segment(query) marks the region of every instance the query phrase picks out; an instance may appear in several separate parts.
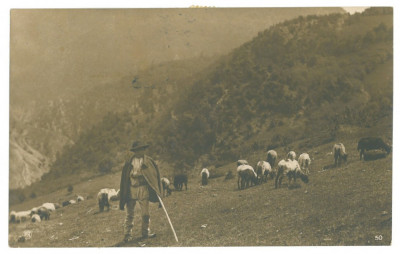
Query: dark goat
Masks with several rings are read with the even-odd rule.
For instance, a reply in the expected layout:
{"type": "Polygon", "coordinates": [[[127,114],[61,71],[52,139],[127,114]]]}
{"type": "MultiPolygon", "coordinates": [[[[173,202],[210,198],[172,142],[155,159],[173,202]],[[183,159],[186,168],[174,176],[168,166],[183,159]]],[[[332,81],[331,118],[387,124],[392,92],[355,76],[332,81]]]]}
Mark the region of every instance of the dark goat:
{"type": "Polygon", "coordinates": [[[373,150],[377,149],[384,150],[389,154],[391,151],[391,146],[390,146],[383,141],[382,138],[376,137],[364,137],[366,138],[362,138],[359,140],[357,149],[360,153],[360,161],[363,157],[364,158],[365,151],[373,150]]]}
{"type": "Polygon", "coordinates": [[[188,178],[186,174],[179,174],[174,177],[174,186],[176,190],[182,190],[183,186],[183,184],[185,185],[185,189],[187,190],[187,186],[188,178]]]}

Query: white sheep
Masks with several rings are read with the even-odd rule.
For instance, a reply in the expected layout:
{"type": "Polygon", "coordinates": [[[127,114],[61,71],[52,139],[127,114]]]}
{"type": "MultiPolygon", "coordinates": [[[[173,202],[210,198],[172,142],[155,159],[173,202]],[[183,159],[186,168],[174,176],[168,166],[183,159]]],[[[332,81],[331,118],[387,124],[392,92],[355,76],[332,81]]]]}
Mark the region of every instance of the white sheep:
{"type": "Polygon", "coordinates": [[[111,200],[118,199],[119,195],[119,191],[115,191],[115,189],[104,188],[100,190],[97,196],[99,207],[100,212],[104,211],[104,207],[107,207],[107,210],[109,210],[110,205],[109,203],[111,200]]]}
{"type": "Polygon", "coordinates": [[[27,210],[29,211],[24,211],[16,212],[12,211],[10,214],[10,222],[13,222],[18,223],[23,222],[30,219],[31,214],[31,210],[27,210]]]}
{"type": "Polygon", "coordinates": [[[237,167],[238,179],[238,189],[241,189],[249,187],[249,182],[250,184],[251,185],[256,184],[257,179],[257,175],[252,166],[248,165],[240,165],[237,167]]]}
{"type": "Polygon", "coordinates": [[[68,202],[71,204],[75,204],[76,202],[76,201],[72,199],[68,202]]]}
{"type": "Polygon", "coordinates": [[[299,156],[298,160],[299,159],[298,161],[300,165],[301,169],[304,173],[308,175],[309,173],[309,167],[311,163],[311,160],[309,154],[305,153],[303,153],[299,156]]]}
{"type": "Polygon", "coordinates": [[[31,218],[31,221],[34,222],[41,222],[41,219],[39,215],[37,214],[33,214],[31,218]]]}
{"type": "Polygon", "coordinates": [[[77,197],[77,202],[79,202],[84,201],[84,197],[83,197],[79,195],[77,197]]]}
{"type": "Polygon", "coordinates": [[[287,155],[287,158],[293,161],[294,160],[296,159],[296,153],[294,151],[290,151],[287,155]]]}
{"type": "Polygon", "coordinates": [[[163,190],[163,197],[170,195],[171,195],[172,192],[170,186],[170,182],[168,178],[164,177],[162,177],[161,180],[161,182],[163,190]]]}
{"type": "Polygon", "coordinates": [[[115,189],[110,189],[109,194],[108,192],[108,197],[109,201],[115,201],[119,200],[120,195],[119,197],[120,190],[118,188],[118,191],[115,191],[115,189]]]}
{"type": "Polygon", "coordinates": [[[296,177],[300,177],[303,182],[308,183],[308,176],[302,172],[299,163],[295,160],[281,160],[278,164],[278,172],[275,181],[275,188],[277,188],[281,185],[282,179],[286,176],[288,177],[288,181],[289,181],[288,187],[290,187],[292,178],[294,178],[294,182],[296,183],[296,177]]]}
{"type": "Polygon", "coordinates": [[[202,178],[202,185],[207,185],[208,183],[208,179],[210,175],[209,170],[207,168],[203,168],[200,174],[202,178]]]}
{"type": "Polygon", "coordinates": [[[271,167],[270,163],[269,163],[265,161],[259,161],[257,164],[256,168],[256,172],[258,181],[258,183],[267,182],[268,176],[270,176],[271,180],[274,176],[274,173],[271,167]]]}
{"type": "Polygon", "coordinates": [[[335,164],[335,166],[341,165],[342,159],[345,163],[347,160],[347,155],[345,150],[345,146],[341,143],[340,143],[333,145],[333,152],[335,164]]]}
{"type": "Polygon", "coordinates": [[[250,164],[246,161],[248,160],[238,160],[237,162],[237,166],[244,165],[248,165],[250,164]]]}
{"type": "Polygon", "coordinates": [[[41,206],[37,206],[39,207],[35,207],[31,209],[31,215],[36,214],[37,214],[39,209],[41,206]]]}
{"type": "Polygon", "coordinates": [[[47,208],[50,212],[51,210],[51,212],[56,210],[56,208],[54,204],[55,203],[43,203],[42,206],[43,207],[47,208]]]}

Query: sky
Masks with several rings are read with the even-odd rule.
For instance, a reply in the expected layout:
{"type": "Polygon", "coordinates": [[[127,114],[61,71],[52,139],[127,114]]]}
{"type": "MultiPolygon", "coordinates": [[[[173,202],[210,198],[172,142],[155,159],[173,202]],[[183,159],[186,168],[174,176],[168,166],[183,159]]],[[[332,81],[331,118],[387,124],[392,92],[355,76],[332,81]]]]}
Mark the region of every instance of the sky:
{"type": "Polygon", "coordinates": [[[351,14],[353,14],[357,12],[361,13],[363,11],[367,8],[369,7],[343,7],[343,9],[344,9],[351,14]]]}

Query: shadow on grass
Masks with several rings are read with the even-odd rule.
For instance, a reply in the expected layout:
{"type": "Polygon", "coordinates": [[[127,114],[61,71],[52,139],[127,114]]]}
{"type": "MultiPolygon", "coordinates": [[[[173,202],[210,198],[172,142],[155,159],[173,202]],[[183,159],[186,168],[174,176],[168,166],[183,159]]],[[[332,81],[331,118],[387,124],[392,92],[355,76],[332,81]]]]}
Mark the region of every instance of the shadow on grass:
{"type": "Polygon", "coordinates": [[[295,183],[291,184],[289,187],[288,185],[288,189],[293,190],[291,189],[296,189],[301,188],[301,184],[299,183],[295,183]]]}
{"type": "Polygon", "coordinates": [[[372,152],[364,153],[364,161],[371,161],[381,159],[386,157],[387,156],[386,152],[379,151],[376,151],[372,152]]]}

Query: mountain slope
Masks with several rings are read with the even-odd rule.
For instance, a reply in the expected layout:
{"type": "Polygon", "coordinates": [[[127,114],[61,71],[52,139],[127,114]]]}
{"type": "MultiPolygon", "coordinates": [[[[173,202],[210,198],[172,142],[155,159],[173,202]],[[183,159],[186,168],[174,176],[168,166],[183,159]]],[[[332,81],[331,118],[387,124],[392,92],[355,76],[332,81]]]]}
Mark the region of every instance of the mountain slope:
{"type": "MultiPolygon", "coordinates": [[[[202,71],[213,59],[213,55],[225,53],[255,36],[258,32],[275,23],[301,15],[335,13],[344,13],[341,8],[249,8],[245,9],[163,9],[141,10],[37,10],[33,11],[23,10],[13,11],[11,17],[11,60],[10,115],[27,130],[25,141],[52,163],[63,146],[76,142],[80,134],[91,129],[92,124],[98,124],[107,113],[128,111],[136,116],[133,122],[153,118],[169,107],[170,101],[177,100],[181,97],[185,89],[197,79],[195,74],[202,71]],[[151,102],[137,99],[144,96],[152,98],[151,102]],[[160,64],[174,59],[177,61],[160,64]],[[29,44],[21,43],[29,40],[29,44]]],[[[20,175],[23,168],[17,167],[15,163],[10,163],[10,175],[20,175]]],[[[12,153],[9,161],[15,161],[19,155],[12,153]]]]}
{"type": "Polygon", "coordinates": [[[168,108],[151,118],[143,116],[141,121],[136,121],[128,112],[115,118],[123,119],[123,123],[112,125],[110,121],[106,120],[94,129],[85,133],[86,137],[66,151],[54,164],[54,171],[60,173],[73,169],[76,173],[88,168],[93,172],[97,171],[97,163],[101,162],[100,158],[107,158],[112,154],[114,165],[123,159],[123,152],[135,138],[144,138],[152,143],[150,153],[158,155],[159,159],[174,165],[175,170],[193,169],[194,165],[199,158],[209,158],[202,162],[204,166],[225,163],[266,148],[283,147],[291,150],[293,141],[304,140],[302,146],[318,145],[335,139],[338,129],[344,125],[352,125],[356,127],[366,127],[375,125],[379,119],[391,120],[392,104],[392,26],[392,14],[371,9],[366,11],[363,15],[346,15],[308,16],[285,22],[272,27],[241,47],[206,68],[197,75],[193,85],[182,91],[182,95],[171,101],[172,108],[168,108]],[[382,79],[384,81],[378,84],[384,93],[378,94],[371,84],[364,81],[382,79]],[[134,126],[128,130],[117,125],[134,126]],[[89,155],[96,164],[87,163],[89,155]],[[117,136],[121,143],[113,141],[117,136]]]}
{"type": "Polygon", "coordinates": [[[204,74],[194,85],[192,90],[175,105],[176,119],[163,119],[153,133],[159,140],[163,137],[174,137],[162,145],[168,146],[171,141],[177,145],[168,150],[166,158],[181,159],[190,164],[203,154],[212,153],[218,157],[217,161],[233,160],[258,149],[269,147],[285,146],[290,150],[290,143],[296,140],[318,136],[319,140],[331,140],[335,137],[337,128],[342,124],[353,124],[357,126],[372,126],[382,117],[392,115],[392,99],[393,89],[391,64],[393,56],[393,17],[391,8],[371,8],[360,14],[350,16],[337,14],[318,17],[312,16],[302,17],[276,25],[265,31],[255,38],[234,51],[217,65],[213,71],[204,74]],[[376,84],[384,93],[377,94],[375,89],[367,80],[374,76],[382,81],[376,84]]]}

